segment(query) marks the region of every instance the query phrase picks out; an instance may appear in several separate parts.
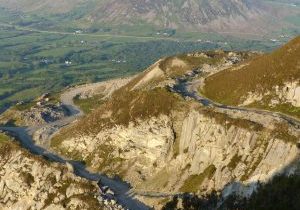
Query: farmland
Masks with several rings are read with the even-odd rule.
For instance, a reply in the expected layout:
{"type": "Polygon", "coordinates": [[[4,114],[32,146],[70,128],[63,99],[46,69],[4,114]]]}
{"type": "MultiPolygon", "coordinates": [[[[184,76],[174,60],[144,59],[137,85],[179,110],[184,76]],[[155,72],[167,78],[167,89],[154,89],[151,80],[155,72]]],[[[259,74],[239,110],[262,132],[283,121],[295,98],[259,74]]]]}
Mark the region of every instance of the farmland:
{"type": "Polygon", "coordinates": [[[227,50],[256,50],[269,51],[283,42],[274,43],[267,40],[249,40],[213,34],[201,33],[197,34],[197,41],[194,33],[181,38],[175,37],[139,36],[102,33],[76,33],[52,31],[41,31],[34,29],[21,26],[13,26],[6,24],[0,24],[0,110],[9,105],[21,101],[27,101],[45,92],[59,91],[65,87],[71,85],[101,81],[113,78],[131,75],[144,69],[159,58],[180,53],[221,48],[227,50]]]}

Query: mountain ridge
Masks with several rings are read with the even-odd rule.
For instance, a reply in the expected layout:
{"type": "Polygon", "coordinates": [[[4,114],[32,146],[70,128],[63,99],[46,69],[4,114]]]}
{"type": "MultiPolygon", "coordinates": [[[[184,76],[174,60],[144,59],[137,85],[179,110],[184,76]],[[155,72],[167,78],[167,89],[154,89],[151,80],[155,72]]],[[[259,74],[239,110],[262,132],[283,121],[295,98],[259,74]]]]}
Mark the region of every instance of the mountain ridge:
{"type": "Polygon", "coordinates": [[[44,0],[36,4],[31,0],[14,1],[0,0],[0,6],[11,10],[21,12],[28,15],[32,14],[38,17],[39,15],[47,20],[47,15],[57,21],[66,21],[79,26],[97,28],[103,26],[120,26],[124,25],[137,27],[165,29],[176,29],[188,32],[208,32],[229,33],[262,34],[278,29],[287,25],[283,21],[285,16],[292,12],[292,10],[280,9],[276,9],[265,2],[254,0],[232,0],[224,1],[216,0],[212,1],[204,0],[197,1],[193,0],[184,1],[180,0],[174,1],[159,0],[149,1],[145,0],[141,1],[131,0],[115,0],[111,1],[105,0],[98,1],[92,0],[85,1],[81,0],[72,1],[68,0],[52,3],[52,1],[44,0]],[[273,14],[271,19],[270,14],[273,14]]]}

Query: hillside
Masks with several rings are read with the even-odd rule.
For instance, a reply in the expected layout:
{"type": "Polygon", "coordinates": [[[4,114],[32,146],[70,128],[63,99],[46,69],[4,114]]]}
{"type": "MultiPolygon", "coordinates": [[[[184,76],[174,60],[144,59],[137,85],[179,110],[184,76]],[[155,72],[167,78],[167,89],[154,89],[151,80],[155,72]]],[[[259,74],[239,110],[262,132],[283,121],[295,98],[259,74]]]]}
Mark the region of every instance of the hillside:
{"type": "Polygon", "coordinates": [[[195,75],[195,79],[234,65],[238,62],[245,62],[249,59],[255,59],[251,53],[238,53],[218,51],[193,53],[165,58],[161,59],[134,78],[127,84],[114,92],[109,98],[103,98],[101,104],[94,110],[80,120],[61,130],[51,141],[52,149],[63,155],[73,159],[83,161],[90,170],[97,171],[107,174],[113,177],[117,176],[129,183],[133,187],[132,191],[139,200],[158,209],[167,201],[164,195],[188,192],[193,192],[202,196],[215,190],[226,198],[230,194],[235,192],[243,196],[251,194],[256,188],[258,182],[267,183],[274,175],[292,173],[293,168],[299,167],[292,162],[298,159],[298,149],[297,145],[300,134],[299,130],[284,120],[270,115],[219,108],[210,108],[188,96],[184,96],[175,88],[189,76],[202,69],[206,71],[195,75]]]}
{"type": "Polygon", "coordinates": [[[0,6],[15,11],[21,11],[25,13],[37,12],[38,13],[44,12],[57,14],[64,13],[68,12],[75,8],[78,4],[85,2],[84,0],[64,0],[60,1],[44,0],[40,1],[30,0],[0,0],[0,6]]]}
{"type": "Polygon", "coordinates": [[[191,0],[187,1],[164,1],[160,0],[148,1],[143,1],[127,0],[125,1],[115,0],[98,8],[89,17],[93,21],[128,24],[133,24],[142,21],[167,28],[178,28],[182,27],[191,29],[191,27],[200,29],[202,27],[213,27],[217,30],[217,27],[227,28],[231,25],[237,26],[239,22],[260,17],[261,13],[263,13],[263,7],[259,4],[257,2],[241,0],[237,1],[236,0],[222,1],[208,1],[204,0],[198,1],[191,0]]]}
{"type": "Polygon", "coordinates": [[[248,62],[225,70],[206,78],[205,85],[201,91],[209,98],[221,103],[231,105],[236,105],[263,108],[271,110],[280,111],[300,118],[300,64],[299,60],[300,54],[300,37],[298,37],[293,40],[281,48],[269,54],[263,55],[248,62]]]}

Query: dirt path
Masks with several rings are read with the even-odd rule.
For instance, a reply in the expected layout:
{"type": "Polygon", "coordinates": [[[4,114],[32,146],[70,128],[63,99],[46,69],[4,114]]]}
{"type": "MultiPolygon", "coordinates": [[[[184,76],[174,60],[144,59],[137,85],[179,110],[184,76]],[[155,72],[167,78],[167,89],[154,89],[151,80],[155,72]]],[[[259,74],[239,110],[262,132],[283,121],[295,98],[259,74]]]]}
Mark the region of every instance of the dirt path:
{"type": "Polygon", "coordinates": [[[46,134],[46,138],[49,138],[56,132],[61,128],[68,125],[73,122],[79,117],[83,115],[82,110],[74,104],[73,99],[76,95],[89,90],[94,89],[102,85],[104,83],[96,83],[94,84],[86,85],[73,88],[64,92],[61,96],[62,102],[69,110],[72,115],[61,120],[39,127],[0,127],[0,130],[8,132],[13,136],[21,143],[22,147],[26,149],[32,153],[32,154],[39,155],[48,160],[64,164],[68,163],[72,166],[76,175],[92,181],[96,181],[101,180],[102,185],[107,186],[114,191],[117,202],[127,209],[134,210],[146,210],[151,209],[141,202],[134,198],[134,194],[132,194],[130,185],[120,180],[112,179],[102,174],[89,172],[82,163],[67,159],[43,147],[36,144],[32,137],[35,132],[40,129],[45,129],[46,133],[48,130],[48,137],[46,134]]]}
{"type": "Polygon", "coordinates": [[[221,110],[230,111],[236,111],[244,113],[249,115],[253,114],[260,115],[264,117],[269,117],[275,120],[279,119],[288,123],[292,127],[300,133],[300,120],[291,116],[286,115],[281,113],[268,111],[266,110],[262,110],[251,108],[240,107],[230,106],[218,103],[211,100],[203,96],[199,92],[199,88],[202,84],[203,78],[199,77],[203,71],[197,70],[190,74],[183,76],[185,77],[177,79],[177,83],[171,90],[178,93],[184,97],[189,97],[194,99],[200,103],[205,106],[217,108],[221,110]]]}

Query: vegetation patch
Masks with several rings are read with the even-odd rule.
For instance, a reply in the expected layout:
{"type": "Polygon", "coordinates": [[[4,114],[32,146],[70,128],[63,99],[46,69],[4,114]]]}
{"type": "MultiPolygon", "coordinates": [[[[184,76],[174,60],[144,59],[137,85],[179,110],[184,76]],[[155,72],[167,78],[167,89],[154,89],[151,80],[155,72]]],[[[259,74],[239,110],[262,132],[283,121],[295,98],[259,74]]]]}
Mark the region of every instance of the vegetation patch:
{"type": "Polygon", "coordinates": [[[231,171],[235,169],[239,163],[242,157],[243,156],[239,156],[238,154],[235,154],[232,158],[228,165],[228,167],[231,171]]]}
{"type": "Polygon", "coordinates": [[[245,172],[241,178],[241,181],[245,181],[250,178],[250,177],[256,169],[262,160],[263,160],[265,152],[267,148],[269,143],[266,139],[268,137],[264,136],[261,136],[261,137],[257,139],[255,147],[254,146],[253,151],[258,148],[262,148],[263,152],[259,154],[258,158],[253,162],[251,166],[247,167],[246,171],[245,172]]]}
{"type": "Polygon", "coordinates": [[[288,177],[282,175],[274,177],[269,183],[259,185],[257,191],[252,194],[249,198],[241,197],[234,194],[224,199],[220,193],[213,192],[207,195],[201,197],[196,195],[185,194],[181,197],[182,201],[179,206],[179,198],[176,196],[170,201],[161,209],[166,210],[174,210],[187,209],[194,210],[203,209],[226,210],[240,209],[245,210],[298,210],[300,205],[299,194],[300,196],[300,177],[297,175],[292,175],[288,177]]]}
{"type": "Polygon", "coordinates": [[[11,140],[11,138],[5,134],[4,133],[0,133],[0,145],[4,143],[6,143],[11,140]]]}
{"type": "Polygon", "coordinates": [[[103,95],[97,95],[92,97],[84,99],[80,99],[79,96],[76,96],[73,100],[75,105],[79,106],[82,111],[86,114],[88,114],[94,110],[98,107],[103,103],[103,95]]]}
{"type": "Polygon", "coordinates": [[[298,175],[292,175],[288,177],[282,175],[274,177],[270,182],[265,184],[261,184],[258,188],[256,192],[251,195],[248,199],[234,195],[230,196],[222,205],[219,209],[228,209],[261,210],[296,210],[299,208],[300,202],[299,198],[300,190],[299,192],[300,179],[298,175]]]}
{"type": "Polygon", "coordinates": [[[32,101],[28,102],[23,102],[25,103],[15,105],[13,108],[14,109],[18,111],[24,111],[28,110],[36,104],[36,103],[35,101],[32,101]]]}
{"type": "Polygon", "coordinates": [[[217,112],[213,110],[205,109],[201,108],[200,111],[203,114],[207,117],[211,119],[215,119],[216,123],[222,125],[228,129],[232,126],[233,126],[249,130],[258,132],[264,130],[264,128],[262,125],[252,121],[244,119],[240,119],[232,118],[228,115],[223,113],[217,112]]]}
{"type": "Polygon", "coordinates": [[[281,103],[274,106],[269,106],[267,105],[271,102],[269,101],[263,100],[259,102],[255,102],[247,106],[248,107],[252,108],[256,108],[263,109],[275,112],[279,112],[287,114],[291,116],[292,116],[296,117],[300,119],[300,107],[296,107],[289,103],[281,103]]]}
{"type": "Polygon", "coordinates": [[[142,186],[145,186],[147,187],[152,186],[150,187],[155,188],[162,189],[166,187],[169,181],[169,177],[170,177],[169,173],[171,173],[165,168],[162,169],[162,170],[157,173],[154,177],[142,184],[141,188],[146,188],[142,186]]]}
{"type": "Polygon", "coordinates": [[[196,193],[199,189],[199,188],[205,179],[211,179],[213,176],[216,170],[216,167],[213,165],[211,165],[207,167],[201,174],[197,175],[192,175],[186,180],[185,181],[183,185],[179,190],[179,191],[184,192],[194,192],[196,193]]]}
{"type": "Polygon", "coordinates": [[[297,144],[299,141],[300,136],[295,136],[290,134],[289,129],[289,128],[288,124],[280,123],[278,123],[275,125],[276,129],[275,128],[271,135],[274,138],[280,139],[286,142],[289,142],[293,144],[297,144]]]}
{"type": "MultiPolygon", "coordinates": [[[[218,44],[214,43],[210,44],[192,41],[178,42],[171,40],[150,40],[147,38],[136,39],[136,37],[112,37],[109,35],[101,37],[81,34],[81,36],[57,34],[48,34],[24,31],[11,27],[1,27],[0,37],[2,41],[0,45],[0,109],[7,105],[11,105],[17,102],[31,100],[46,92],[50,92],[59,91],[67,86],[72,85],[95,82],[132,75],[144,69],[162,57],[199,50],[205,50],[217,48],[218,44]]],[[[120,32],[127,29],[127,27],[123,27],[120,32]]],[[[15,14],[10,20],[16,19],[15,14]]],[[[135,33],[141,32],[136,29],[135,33]]],[[[53,25],[58,26],[59,22],[53,25]]]]}

